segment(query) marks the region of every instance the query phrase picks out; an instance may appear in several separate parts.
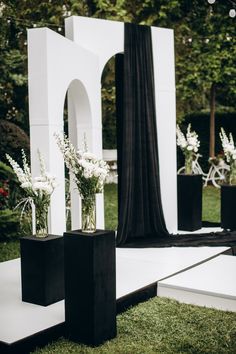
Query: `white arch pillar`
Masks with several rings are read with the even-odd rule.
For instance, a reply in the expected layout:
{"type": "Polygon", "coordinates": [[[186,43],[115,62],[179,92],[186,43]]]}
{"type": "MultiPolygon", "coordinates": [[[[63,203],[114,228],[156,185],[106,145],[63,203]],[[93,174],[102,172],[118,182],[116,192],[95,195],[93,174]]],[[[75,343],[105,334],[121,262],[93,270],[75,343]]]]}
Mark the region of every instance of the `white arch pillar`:
{"type": "MultiPolygon", "coordinates": [[[[155,27],[151,27],[153,50],[154,76],[157,120],[157,128],[160,168],[160,179],[163,210],[167,228],[170,233],[177,233],[177,177],[176,173],[177,169],[176,154],[176,120],[175,87],[175,71],[174,48],[174,35],[173,30],[169,29],[155,27]]],[[[66,36],[79,45],[96,54],[99,60],[99,70],[101,76],[104,67],[110,58],[116,54],[124,52],[124,23],[120,22],[75,16],[65,19],[66,36]]]]}
{"type": "MultiPolygon", "coordinates": [[[[84,123],[82,132],[79,122],[81,118],[76,114],[71,118],[77,121],[72,123],[77,126],[77,141],[80,148],[82,144],[81,137],[85,132],[88,138],[88,146],[91,151],[102,157],[102,138],[101,115],[100,88],[100,79],[98,65],[98,59],[95,54],[77,45],[60,35],[46,28],[40,29],[32,29],[28,31],[28,61],[29,83],[29,105],[30,127],[31,149],[31,163],[33,175],[37,175],[39,171],[39,167],[36,157],[37,148],[41,151],[44,157],[48,169],[52,174],[56,175],[59,185],[55,190],[52,196],[50,217],[49,224],[50,232],[54,234],[62,234],[65,230],[65,207],[64,164],[62,156],[57,146],[53,136],[54,132],[63,132],[63,112],[66,93],[72,81],[76,79],[83,84],[84,91],[77,88],[72,84],[70,90],[76,94],[87,92],[90,107],[87,111],[90,115],[85,116],[86,110],[84,110],[82,120],[84,123]]],[[[98,227],[104,227],[104,214],[103,199],[101,195],[98,202],[98,227]]],[[[80,211],[77,210],[73,226],[79,226],[79,219],[80,211]]],[[[78,97],[78,105],[87,104],[82,101],[84,97],[78,97]]],[[[74,110],[80,114],[82,110],[74,110]]]]}
{"type": "MultiPolygon", "coordinates": [[[[68,88],[70,136],[75,145],[81,147],[85,131],[87,136],[89,149],[100,157],[102,156],[101,94],[101,75],[106,62],[114,55],[124,51],[124,23],[80,17],[66,18],[66,35],[70,40],[46,28],[29,30],[28,36],[29,96],[29,104],[32,172],[36,176],[39,167],[36,161],[36,151],[39,147],[45,158],[49,171],[57,176],[59,184],[52,197],[50,220],[50,233],[62,234],[65,229],[64,169],[63,160],[53,136],[54,131],[63,131],[63,112],[65,97],[68,88]],[[86,103],[90,108],[86,110],[86,103]],[[76,80],[81,84],[75,84],[76,80]]],[[[152,27],[152,34],[157,118],[161,192],[164,215],[168,231],[173,233],[177,231],[177,194],[176,171],[176,148],[175,129],[176,125],[175,106],[174,40],[172,30],[152,27]]],[[[80,212],[76,206],[78,199],[74,194],[72,198],[72,228],[74,229],[80,226],[79,219],[80,212]]],[[[104,218],[103,195],[97,199],[98,222],[97,227],[104,228],[104,218]]]]}

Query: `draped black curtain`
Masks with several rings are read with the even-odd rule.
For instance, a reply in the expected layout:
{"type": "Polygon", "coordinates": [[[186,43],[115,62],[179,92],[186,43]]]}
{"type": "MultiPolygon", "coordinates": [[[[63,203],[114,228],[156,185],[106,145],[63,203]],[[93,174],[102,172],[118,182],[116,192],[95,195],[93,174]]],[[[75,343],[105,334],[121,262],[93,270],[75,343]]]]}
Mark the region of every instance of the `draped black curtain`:
{"type": "Polygon", "coordinates": [[[153,63],[151,33],[150,27],[129,24],[125,24],[125,44],[124,55],[118,55],[116,59],[116,81],[117,125],[118,171],[119,176],[118,191],[118,225],[117,244],[138,240],[142,237],[167,237],[169,234],[166,228],[162,207],[160,190],[158,148],[157,139],[153,63]]]}

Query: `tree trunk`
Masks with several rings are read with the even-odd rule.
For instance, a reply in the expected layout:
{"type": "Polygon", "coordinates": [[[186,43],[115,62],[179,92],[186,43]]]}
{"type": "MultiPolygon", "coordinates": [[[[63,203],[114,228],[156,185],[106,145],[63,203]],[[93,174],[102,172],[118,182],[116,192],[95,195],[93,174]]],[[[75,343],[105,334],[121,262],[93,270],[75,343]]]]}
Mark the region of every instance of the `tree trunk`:
{"type": "Polygon", "coordinates": [[[215,88],[216,90],[215,85],[213,82],[211,87],[210,94],[210,132],[209,151],[209,156],[213,158],[215,157],[215,88]]]}

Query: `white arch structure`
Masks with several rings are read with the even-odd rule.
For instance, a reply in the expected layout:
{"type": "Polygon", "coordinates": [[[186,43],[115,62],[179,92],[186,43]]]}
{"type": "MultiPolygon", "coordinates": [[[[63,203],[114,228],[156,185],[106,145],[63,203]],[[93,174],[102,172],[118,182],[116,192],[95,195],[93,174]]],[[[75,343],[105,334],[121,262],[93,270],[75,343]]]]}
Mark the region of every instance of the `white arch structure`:
{"type": "MultiPolygon", "coordinates": [[[[70,140],[78,147],[82,147],[83,139],[85,133],[90,151],[102,158],[102,128],[101,105],[101,74],[108,60],[116,54],[124,52],[124,23],[120,22],[73,16],[65,20],[66,38],[47,28],[33,29],[28,30],[28,61],[29,83],[29,107],[31,150],[31,163],[33,175],[37,175],[39,167],[35,157],[37,148],[41,151],[45,159],[49,172],[57,176],[59,184],[52,196],[49,220],[49,229],[52,234],[62,234],[65,230],[65,202],[64,165],[62,156],[55,142],[54,132],[63,132],[63,112],[66,94],[68,91],[68,109],[69,131],[70,140]]],[[[174,39],[173,30],[151,27],[153,50],[158,139],[160,166],[160,173],[161,191],[164,215],[169,232],[177,232],[177,197],[176,174],[176,145],[175,128],[176,124],[175,101],[174,39]]],[[[72,229],[80,228],[80,206],[78,194],[72,185],[72,229]]],[[[98,195],[97,200],[97,228],[104,228],[104,212],[103,195],[98,195]]]]}

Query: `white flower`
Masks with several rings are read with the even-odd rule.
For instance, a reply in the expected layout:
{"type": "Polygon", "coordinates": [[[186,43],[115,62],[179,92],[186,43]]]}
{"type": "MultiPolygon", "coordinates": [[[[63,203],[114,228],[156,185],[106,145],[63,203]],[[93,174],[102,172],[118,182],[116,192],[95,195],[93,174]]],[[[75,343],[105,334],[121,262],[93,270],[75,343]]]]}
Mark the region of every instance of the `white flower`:
{"type": "Polygon", "coordinates": [[[197,152],[200,145],[200,143],[198,139],[198,136],[195,131],[191,131],[191,124],[189,124],[187,128],[186,138],[184,135],[179,126],[177,124],[176,134],[177,132],[177,144],[181,149],[183,152],[187,151],[191,152],[192,151],[196,153],[197,152]]]}
{"type": "Polygon", "coordinates": [[[21,186],[23,189],[32,188],[32,183],[30,182],[25,182],[21,184],[21,186]]]}
{"type": "Polygon", "coordinates": [[[86,151],[76,150],[70,142],[66,135],[62,137],[55,133],[56,140],[59,148],[63,154],[66,165],[74,175],[76,185],[77,185],[79,192],[82,197],[86,197],[87,195],[101,192],[103,187],[103,182],[109,171],[109,168],[105,161],[98,159],[95,154],[88,151],[86,141],[84,142],[85,150],[86,151]]]}
{"type": "Polygon", "coordinates": [[[97,159],[96,155],[92,153],[88,152],[85,152],[82,154],[82,158],[85,159],[92,160],[96,161],[97,159]]]}
{"type": "Polygon", "coordinates": [[[36,182],[45,182],[46,180],[46,178],[41,176],[37,177],[35,177],[34,180],[36,182]]]}
{"type": "Polygon", "coordinates": [[[50,201],[50,197],[54,190],[56,186],[56,181],[55,177],[51,175],[46,171],[45,164],[43,158],[39,152],[38,152],[40,167],[40,172],[41,172],[40,176],[32,177],[30,169],[27,162],[26,155],[22,149],[22,156],[23,168],[21,168],[17,162],[12,159],[9,155],[6,155],[8,160],[10,163],[22,187],[27,195],[32,201],[36,207],[43,207],[41,206],[49,207],[50,201]]]}

